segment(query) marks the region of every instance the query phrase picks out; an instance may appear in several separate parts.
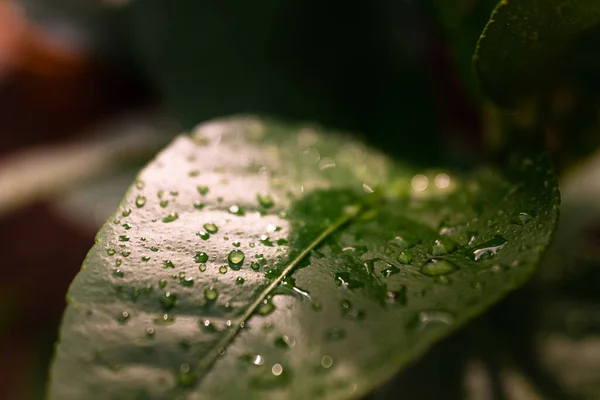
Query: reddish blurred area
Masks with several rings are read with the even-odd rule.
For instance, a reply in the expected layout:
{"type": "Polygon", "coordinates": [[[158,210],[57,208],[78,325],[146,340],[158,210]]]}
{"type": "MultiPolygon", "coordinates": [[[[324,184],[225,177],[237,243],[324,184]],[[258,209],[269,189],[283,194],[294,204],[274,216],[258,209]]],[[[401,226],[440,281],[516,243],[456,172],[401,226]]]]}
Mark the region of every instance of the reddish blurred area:
{"type": "MultiPolygon", "coordinates": [[[[58,144],[80,135],[99,120],[145,103],[147,96],[138,84],[118,68],[98,67],[84,50],[74,48],[53,38],[25,18],[13,1],[0,0],[0,164],[8,154],[43,144],[58,144]]],[[[40,398],[43,394],[43,387],[60,317],[65,305],[65,294],[70,282],[77,272],[86,253],[93,243],[94,232],[72,225],[53,214],[49,205],[37,203],[0,219],[0,247],[2,255],[2,275],[0,285],[0,400],[22,400],[40,398]]]]}

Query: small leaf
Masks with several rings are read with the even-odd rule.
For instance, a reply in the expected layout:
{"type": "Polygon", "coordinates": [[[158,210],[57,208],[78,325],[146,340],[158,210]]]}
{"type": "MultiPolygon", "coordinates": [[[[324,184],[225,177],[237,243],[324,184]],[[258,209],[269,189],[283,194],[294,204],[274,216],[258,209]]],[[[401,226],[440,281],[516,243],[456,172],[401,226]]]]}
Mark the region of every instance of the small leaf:
{"type": "Polygon", "coordinates": [[[600,24],[600,2],[596,0],[526,0],[512,1],[502,0],[493,12],[489,22],[480,38],[474,58],[475,66],[484,89],[491,98],[502,105],[510,105],[523,96],[545,84],[552,84],[551,80],[571,61],[559,58],[584,34],[600,24]]]}
{"type": "Polygon", "coordinates": [[[356,398],[370,391],[434,344],[526,281],[551,238],[558,211],[557,184],[544,158],[517,161],[504,173],[490,168],[463,175],[445,170],[417,170],[401,164],[347,136],[244,118],[213,122],[199,127],[191,137],[181,136],[141,173],[116,212],[122,224],[106,223],[69,292],[49,389],[51,399],[110,398],[279,398],[356,398]],[[178,192],[177,201],[169,204],[168,210],[180,217],[169,223],[160,222],[165,212],[156,193],[178,192]],[[105,249],[122,247],[132,255],[122,260],[122,277],[112,276],[114,260],[105,249]],[[515,225],[512,221],[525,210],[537,210],[527,222],[515,225]],[[144,208],[135,208],[136,197],[142,195],[148,199],[144,208]],[[127,242],[120,241],[124,222],[130,225],[127,242]],[[229,212],[233,204],[246,210],[243,216],[229,212]],[[212,232],[205,240],[196,235],[202,228],[212,232]],[[256,200],[268,193],[269,207],[256,200]],[[198,184],[211,188],[204,194],[198,193],[198,184]],[[193,205],[200,200],[207,205],[200,211],[193,205]],[[197,177],[189,177],[188,170],[199,170],[197,177]]]}

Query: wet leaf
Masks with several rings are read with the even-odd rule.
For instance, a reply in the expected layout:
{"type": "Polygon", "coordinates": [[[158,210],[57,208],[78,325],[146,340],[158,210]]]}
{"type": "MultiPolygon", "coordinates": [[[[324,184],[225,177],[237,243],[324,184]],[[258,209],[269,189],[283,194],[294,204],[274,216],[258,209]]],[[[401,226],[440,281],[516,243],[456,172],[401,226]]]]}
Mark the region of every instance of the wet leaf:
{"type": "Polygon", "coordinates": [[[551,238],[558,211],[558,193],[555,180],[544,158],[515,160],[505,172],[485,167],[466,174],[440,169],[418,170],[393,160],[348,136],[249,118],[238,118],[203,124],[191,136],[181,136],[143,170],[114,215],[99,232],[95,244],[70,289],[50,383],[50,399],[109,398],[355,398],[371,391],[436,342],[479,314],[529,278],[551,238]],[[119,276],[113,275],[117,255],[107,253],[107,248],[129,252],[128,257],[120,258],[119,276]],[[165,224],[162,219],[175,212],[178,218],[165,224]],[[147,199],[143,207],[135,207],[139,195],[147,199]],[[233,206],[245,213],[231,213],[233,206]]]}
{"type": "Polygon", "coordinates": [[[541,86],[553,84],[552,79],[558,77],[561,70],[573,61],[564,57],[568,50],[584,35],[600,25],[600,2],[593,0],[526,0],[512,1],[502,0],[495,10],[479,41],[474,59],[476,69],[484,89],[492,99],[503,105],[510,105],[524,95],[530,94],[541,86]]]}

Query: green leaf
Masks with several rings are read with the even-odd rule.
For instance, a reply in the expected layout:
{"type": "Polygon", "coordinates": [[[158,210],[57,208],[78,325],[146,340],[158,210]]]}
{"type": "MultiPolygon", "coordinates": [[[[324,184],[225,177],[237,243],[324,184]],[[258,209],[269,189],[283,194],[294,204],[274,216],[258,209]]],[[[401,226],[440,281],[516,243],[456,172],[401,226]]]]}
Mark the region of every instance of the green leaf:
{"type": "Polygon", "coordinates": [[[516,161],[505,173],[488,168],[467,174],[437,169],[418,171],[394,161],[349,136],[327,133],[312,127],[297,128],[245,117],[203,124],[190,136],[181,136],[141,173],[114,215],[102,229],[70,290],[48,392],[53,399],[104,398],[353,398],[369,392],[431,346],[526,281],[550,241],[558,212],[558,189],[545,159],[516,161]]]}
{"type": "Polygon", "coordinates": [[[523,95],[527,95],[545,85],[552,85],[554,78],[560,77],[560,72],[569,66],[571,59],[563,57],[579,38],[600,24],[600,3],[596,0],[526,0],[512,1],[502,0],[494,11],[489,22],[480,38],[474,58],[475,66],[484,89],[492,99],[502,105],[511,105],[523,95]]]}

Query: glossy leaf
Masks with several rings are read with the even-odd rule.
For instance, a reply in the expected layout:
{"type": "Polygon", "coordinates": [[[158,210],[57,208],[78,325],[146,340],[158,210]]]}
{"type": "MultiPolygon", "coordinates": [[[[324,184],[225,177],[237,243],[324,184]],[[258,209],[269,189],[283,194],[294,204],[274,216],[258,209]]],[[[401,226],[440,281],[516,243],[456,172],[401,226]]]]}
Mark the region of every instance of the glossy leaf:
{"type": "Polygon", "coordinates": [[[572,60],[563,57],[579,38],[600,24],[600,2],[593,0],[526,0],[510,1],[502,0],[495,10],[479,41],[474,59],[476,68],[484,89],[494,100],[503,105],[509,105],[543,85],[551,85],[553,80],[572,60]]]}
{"type": "Polygon", "coordinates": [[[466,175],[442,170],[417,171],[395,161],[348,136],[327,133],[312,127],[296,128],[248,118],[216,121],[199,127],[192,136],[181,136],[142,172],[109,222],[103,227],[70,290],[48,392],[53,399],[106,398],[223,398],[354,398],[367,393],[442,338],[522,284],[529,277],[550,240],[558,211],[558,193],[555,180],[544,159],[516,161],[505,173],[486,168],[466,175]]]}

